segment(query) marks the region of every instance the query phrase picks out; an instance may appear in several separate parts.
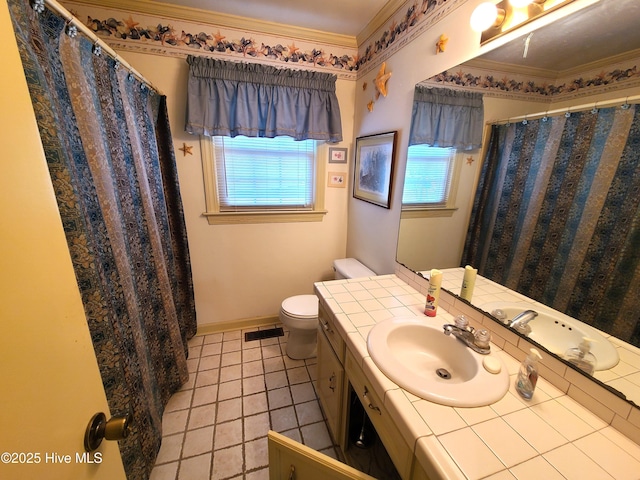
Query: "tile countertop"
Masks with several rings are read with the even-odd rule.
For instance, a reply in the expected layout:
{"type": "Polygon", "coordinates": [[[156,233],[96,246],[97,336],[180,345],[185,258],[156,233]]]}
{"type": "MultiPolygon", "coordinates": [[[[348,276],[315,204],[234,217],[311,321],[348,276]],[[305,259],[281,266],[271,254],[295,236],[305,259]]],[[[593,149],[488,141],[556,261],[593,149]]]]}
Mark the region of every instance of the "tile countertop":
{"type": "MultiPolygon", "coordinates": [[[[623,391],[628,399],[640,406],[640,348],[636,347],[618,339],[604,332],[600,331],[618,350],[620,361],[615,367],[606,370],[596,371],[593,377],[617,390],[623,391]]],[[[478,275],[471,302],[475,305],[480,305],[498,301],[525,303],[531,304],[533,308],[540,303],[479,275],[478,275]]],[[[443,274],[443,280],[442,287],[459,296],[460,288],[464,274],[464,268],[451,268],[442,270],[443,274]]],[[[426,278],[431,272],[421,272],[426,278]]]]}
{"type": "MultiPolygon", "coordinates": [[[[393,317],[411,315],[423,318],[425,296],[393,274],[376,277],[319,282],[314,285],[316,293],[324,307],[335,316],[338,330],[392,417],[408,445],[413,446],[416,457],[430,477],[446,479],[538,480],[573,479],[595,479],[640,480],[640,446],[632,441],[540,376],[532,401],[526,401],[515,392],[514,383],[520,362],[492,343],[492,354],[502,357],[510,375],[510,388],[503,399],[489,406],[468,408],[442,406],[420,398],[406,391],[387,378],[375,365],[367,350],[366,339],[370,330],[376,323],[393,317]]],[[[435,319],[443,324],[452,322],[453,316],[440,307],[435,319]]]]}

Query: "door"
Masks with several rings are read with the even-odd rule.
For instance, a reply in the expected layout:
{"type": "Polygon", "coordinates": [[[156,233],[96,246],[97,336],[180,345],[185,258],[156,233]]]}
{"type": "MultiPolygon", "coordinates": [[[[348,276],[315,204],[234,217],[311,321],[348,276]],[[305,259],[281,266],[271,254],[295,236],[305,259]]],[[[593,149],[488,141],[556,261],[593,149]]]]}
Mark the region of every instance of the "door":
{"type": "Polygon", "coordinates": [[[365,480],[375,480],[374,478],[347,465],[273,431],[269,431],[268,436],[269,468],[269,480],[352,480],[356,479],[365,480]]]}
{"type": "Polygon", "coordinates": [[[3,74],[0,78],[0,143],[2,147],[0,183],[0,479],[125,479],[117,442],[103,442],[95,454],[85,454],[83,444],[84,432],[93,414],[102,411],[110,415],[87,325],[33,112],[6,1],[0,2],[0,43],[2,47],[3,74]]]}

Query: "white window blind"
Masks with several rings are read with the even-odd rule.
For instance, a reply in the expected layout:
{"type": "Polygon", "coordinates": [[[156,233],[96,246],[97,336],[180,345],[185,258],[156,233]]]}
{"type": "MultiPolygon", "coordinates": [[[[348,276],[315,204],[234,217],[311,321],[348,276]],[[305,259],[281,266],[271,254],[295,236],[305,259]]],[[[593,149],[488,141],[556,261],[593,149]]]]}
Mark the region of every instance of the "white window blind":
{"type": "Polygon", "coordinates": [[[451,148],[441,148],[420,144],[410,146],[408,149],[404,188],[402,203],[405,207],[426,208],[447,207],[454,169],[455,149],[451,148]]]}
{"type": "Polygon", "coordinates": [[[220,211],[287,209],[291,210],[312,210],[314,204],[315,140],[296,141],[289,137],[263,138],[239,136],[235,137],[214,137],[215,158],[217,185],[220,207],[220,211]]]}

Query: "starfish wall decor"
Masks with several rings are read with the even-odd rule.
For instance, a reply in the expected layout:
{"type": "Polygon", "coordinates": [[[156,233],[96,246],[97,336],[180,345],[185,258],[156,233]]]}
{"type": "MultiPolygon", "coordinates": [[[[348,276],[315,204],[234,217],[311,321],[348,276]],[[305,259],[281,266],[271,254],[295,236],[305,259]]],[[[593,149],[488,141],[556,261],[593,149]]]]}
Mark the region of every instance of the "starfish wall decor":
{"type": "Polygon", "coordinates": [[[189,146],[185,143],[184,142],[182,147],[177,150],[179,150],[183,152],[183,156],[184,156],[188,155],[186,154],[193,155],[192,150],[193,146],[189,146]]]}
{"type": "Polygon", "coordinates": [[[377,100],[381,94],[385,98],[387,95],[387,82],[393,73],[389,72],[385,73],[386,66],[386,62],[383,62],[377,74],[374,82],[376,90],[376,98],[377,100]]]}
{"type": "Polygon", "coordinates": [[[441,34],[439,38],[437,43],[436,44],[436,54],[445,52],[446,46],[449,39],[445,34],[441,34]]]}

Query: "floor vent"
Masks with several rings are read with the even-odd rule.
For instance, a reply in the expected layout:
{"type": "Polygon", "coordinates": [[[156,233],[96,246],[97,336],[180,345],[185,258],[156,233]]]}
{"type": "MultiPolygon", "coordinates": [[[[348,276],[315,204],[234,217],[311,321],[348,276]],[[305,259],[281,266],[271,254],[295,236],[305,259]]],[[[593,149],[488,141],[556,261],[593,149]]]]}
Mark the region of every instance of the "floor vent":
{"type": "Polygon", "coordinates": [[[284,336],[284,330],[280,327],[276,327],[278,328],[274,328],[252,332],[245,332],[245,342],[264,339],[282,336],[284,336]]]}

